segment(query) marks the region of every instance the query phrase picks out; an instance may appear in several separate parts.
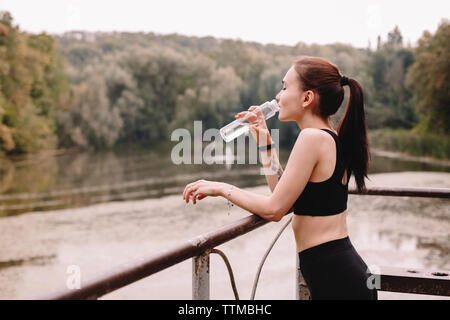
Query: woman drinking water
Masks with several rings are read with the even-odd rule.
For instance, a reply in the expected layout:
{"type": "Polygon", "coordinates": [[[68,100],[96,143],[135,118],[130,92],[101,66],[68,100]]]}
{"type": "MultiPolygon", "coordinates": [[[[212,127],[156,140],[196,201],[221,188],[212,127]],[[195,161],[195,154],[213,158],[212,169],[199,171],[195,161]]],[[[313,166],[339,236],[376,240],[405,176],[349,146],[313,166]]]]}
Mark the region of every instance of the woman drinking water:
{"type": "MultiPolygon", "coordinates": [[[[295,60],[282,81],[282,89],[276,96],[279,106],[278,120],[283,121],[295,121],[301,130],[293,147],[284,171],[280,164],[263,115],[257,112],[249,116],[250,131],[257,141],[266,175],[267,182],[272,192],[269,197],[253,193],[223,182],[200,180],[188,184],[183,193],[183,199],[188,203],[191,198],[194,203],[208,196],[222,196],[241,208],[270,221],[280,221],[290,209],[294,209],[292,226],[300,262],[300,268],[313,299],[377,299],[376,289],[368,289],[367,280],[371,275],[365,263],[353,246],[348,236],[346,220],[349,177],[353,174],[358,190],[363,192],[368,169],[369,155],[363,91],[358,81],[342,76],[337,66],[321,58],[315,57],[303,56],[295,60]],[[350,94],[345,113],[336,132],[331,126],[330,117],[335,114],[341,105],[344,97],[344,86],[349,86],[350,94]]],[[[253,106],[246,111],[240,113],[235,117],[240,118],[257,108],[253,106]]]]}

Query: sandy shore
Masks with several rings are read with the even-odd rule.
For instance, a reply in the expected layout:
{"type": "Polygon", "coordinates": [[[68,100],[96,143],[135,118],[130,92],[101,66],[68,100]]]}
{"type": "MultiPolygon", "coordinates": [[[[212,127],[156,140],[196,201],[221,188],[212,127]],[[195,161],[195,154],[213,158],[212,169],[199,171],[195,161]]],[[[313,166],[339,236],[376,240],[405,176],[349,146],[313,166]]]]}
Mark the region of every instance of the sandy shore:
{"type": "MultiPolygon", "coordinates": [[[[0,239],[2,246],[0,257],[0,299],[33,298],[65,286],[68,277],[67,267],[74,264],[80,267],[83,282],[114,267],[140,259],[246,216],[248,212],[234,206],[229,216],[226,201],[221,198],[206,198],[197,205],[184,204],[181,194],[157,199],[99,204],[84,208],[32,213],[0,219],[0,239]]],[[[369,266],[373,265],[446,270],[450,270],[450,209],[448,200],[349,195],[348,223],[349,235],[354,245],[369,266]]],[[[282,221],[268,224],[250,233],[218,247],[227,254],[233,269],[239,293],[242,299],[249,299],[257,266],[270,243],[287,218],[282,221]]],[[[266,261],[259,281],[256,299],[295,299],[295,281],[296,252],[292,229],[288,227],[275,245],[266,261]]],[[[190,259],[177,265],[103,297],[103,299],[191,299],[191,273],[192,263],[190,259]]],[[[450,173],[416,172],[372,174],[367,185],[392,186],[450,187],[450,173]]],[[[234,299],[226,267],[218,255],[211,255],[211,299],[234,299]]],[[[266,185],[247,189],[256,193],[269,195],[270,190],[266,185]]],[[[382,299],[397,299],[398,294],[380,293],[382,299]]],[[[433,298],[429,296],[411,296],[407,298],[433,298]]]]}

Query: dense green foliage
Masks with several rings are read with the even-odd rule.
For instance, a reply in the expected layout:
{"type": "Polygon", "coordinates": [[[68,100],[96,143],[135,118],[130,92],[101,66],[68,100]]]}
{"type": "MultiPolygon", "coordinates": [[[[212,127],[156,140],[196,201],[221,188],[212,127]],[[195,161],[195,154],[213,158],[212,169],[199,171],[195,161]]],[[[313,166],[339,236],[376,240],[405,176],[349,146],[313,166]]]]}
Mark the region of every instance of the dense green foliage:
{"type": "MultiPolygon", "coordinates": [[[[273,99],[281,87],[281,80],[295,58],[300,55],[324,56],[337,64],[343,72],[373,87],[371,76],[367,68],[371,58],[368,50],[341,44],[334,44],[326,46],[298,44],[294,46],[269,45],[208,37],[201,38],[172,35],[161,36],[150,33],[97,33],[71,32],[58,38],[60,52],[66,58],[71,81],[78,90],[77,95],[87,96],[87,89],[93,78],[102,75],[104,85],[97,85],[97,93],[106,92],[108,107],[101,108],[111,114],[118,114],[122,122],[116,121],[115,126],[104,132],[103,140],[111,143],[104,144],[88,135],[85,122],[89,122],[91,127],[96,128],[91,115],[77,104],[71,116],[65,115],[60,123],[65,143],[75,143],[79,145],[94,145],[98,147],[124,142],[133,141],[147,144],[167,141],[173,129],[180,127],[191,129],[195,120],[202,120],[204,128],[219,128],[234,119],[233,114],[249,106],[273,99]]],[[[275,120],[269,120],[269,127],[280,129],[281,145],[290,145],[299,131],[295,123],[280,123],[275,120]]],[[[343,108],[336,117],[336,122],[343,112],[343,108]]],[[[99,99],[90,94],[91,99],[99,99]]]]}
{"type": "Polygon", "coordinates": [[[370,93],[371,99],[367,101],[367,118],[369,128],[396,127],[405,128],[409,128],[413,127],[417,120],[411,101],[411,95],[405,84],[405,78],[408,67],[414,62],[413,51],[409,48],[404,48],[402,42],[402,37],[397,27],[393,31],[388,34],[388,41],[384,44],[379,43],[376,51],[372,53],[368,69],[374,88],[368,88],[363,86],[366,93],[370,93]]]}
{"type": "Polygon", "coordinates": [[[417,156],[426,156],[441,159],[450,159],[450,136],[444,136],[432,133],[420,133],[412,130],[398,129],[378,129],[378,130],[369,130],[369,136],[371,147],[383,150],[388,150],[405,153],[417,156]]]}
{"type": "MultiPolygon", "coordinates": [[[[171,132],[178,127],[192,129],[194,120],[202,120],[204,129],[219,128],[234,119],[233,114],[247,107],[273,99],[281,87],[282,77],[298,55],[307,55],[324,57],[339,66],[342,73],[360,81],[365,91],[368,125],[370,129],[387,128],[412,129],[418,125],[428,131],[448,132],[449,98],[449,40],[448,22],[443,21],[435,36],[425,32],[418,48],[405,47],[398,27],[389,33],[386,42],[379,41],[376,49],[358,49],[351,46],[337,43],[328,45],[307,45],[300,42],[295,46],[271,45],[207,37],[200,38],[177,35],[158,35],[151,33],[137,33],[115,32],[107,33],[71,32],[53,38],[46,34],[32,35],[21,32],[13,26],[11,16],[4,12],[0,16],[0,149],[6,152],[31,152],[56,146],[67,147],[105,148],[124,143],[156,144],[169,141],[171,132]],[[64,59],[64,68],[59,58],[64,59]]],[[[295,123],[280,123],[271,118],[268,123],[269,127],[280,129],[280,144],[289,146],[295,139],[298,129],[295,123]]],[[[349,92],[333,120],[336,124],[344,112],[349,92]]]]}
{"type": "Polygon", "coordinates": [[[32,35],[20,32],[18,28],[12,24],[12,18],[8,12],[0,12],[0,152],[19,153],[33,152],[56,147],[58,142],[56,131],[56,122],[57,112],[66,105],[68,100],[69,84],[62,65],[60,57],[55,50],[55,39],[47,34],[32,35]]]}
{"type": "Polygon", "coordinates": [[[418,47],[415,51],[415,62],[408,71],[409,80],[408,82],[414,93],[413,98],[414,104],[420,117],[420,122],[418,129],[422,132],[430,132],[448,135],[450,134],[450,24],[449,20],[443,20],[434,36],[427,31],[424,32],[423,36],[419,41],[418,47]]]}

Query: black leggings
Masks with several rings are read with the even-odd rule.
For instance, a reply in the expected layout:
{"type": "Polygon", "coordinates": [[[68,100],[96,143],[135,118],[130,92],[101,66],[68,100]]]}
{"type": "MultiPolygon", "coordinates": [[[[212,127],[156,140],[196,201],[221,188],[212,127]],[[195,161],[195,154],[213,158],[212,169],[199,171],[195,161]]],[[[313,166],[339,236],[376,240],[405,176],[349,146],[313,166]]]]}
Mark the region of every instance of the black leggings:
{"type": "Polygon", "coordinates": [[[298,253],[301,272],[310,291],[311,299],[315,300],[318,299],[322,300],[327,299],[340,300],[344,299],[361,300],[377,300],[378,295],[376,289],[369,289],[367,285],[367,280],[371,275],[367,266],[355,249],[351,243],[349,237],[344,238],[331,241],[306,249],[298,253]]]}

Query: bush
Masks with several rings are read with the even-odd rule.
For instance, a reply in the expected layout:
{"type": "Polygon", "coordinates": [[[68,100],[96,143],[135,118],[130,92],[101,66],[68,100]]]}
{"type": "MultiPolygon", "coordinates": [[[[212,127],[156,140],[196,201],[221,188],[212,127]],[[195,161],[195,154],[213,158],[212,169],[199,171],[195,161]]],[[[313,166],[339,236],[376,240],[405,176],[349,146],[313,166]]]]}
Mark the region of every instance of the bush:
{"type": "Polygon", "coordinates": [[[440,159],[450,159],[450,138],[447,136],[428,133],[420,133],[413,130],[405,130],[381,129],[379,130],[369,130],[369,138],[371,147],[387,150],[407,153],[412,155],[421,156],[428,156],[440,159]]]}

